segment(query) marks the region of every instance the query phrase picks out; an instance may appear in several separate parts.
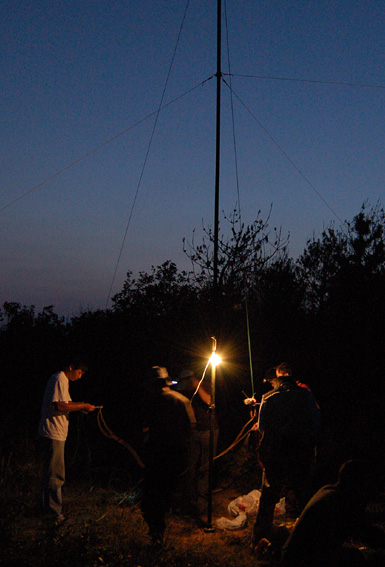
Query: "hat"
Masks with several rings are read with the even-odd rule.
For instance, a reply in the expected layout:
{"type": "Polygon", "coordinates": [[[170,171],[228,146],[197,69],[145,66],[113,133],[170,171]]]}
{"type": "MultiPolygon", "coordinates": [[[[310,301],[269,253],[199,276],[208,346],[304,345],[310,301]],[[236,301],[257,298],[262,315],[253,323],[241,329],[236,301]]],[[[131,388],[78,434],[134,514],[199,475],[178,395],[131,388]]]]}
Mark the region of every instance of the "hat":
{"type": "Polygon", "coordinates": [[[166,367],[156,366],[151,367],[151,375],[153,382],[153,386],[158,387],[170,386],[176,383],[169,375],[166,367]]]}
{"type": "Polygon", "coordinates": [[[286,374],[287,373],[290,377],[292,374],[292,369],[290,365],[286,362],[283,362],[277,366],[274,367],[274,369],[284,374],[286,374]]]}
{"type": "Polygon", "coordinates": [[[194,372],[190,369],[185,369],[181,371],[179,375],[179,381],[181,381],[189,378],[193,376],[194,376],[194,372]]]}
{"type": "Polygon", "coordinates": [[[270,382],[275,379],[276,379],[276,373],[275,368],[271,367],[266,371],[265,376],[263,380],[265,382],[270,382]]]}
{"type": "Polygon", "coordinates": [[[152,368],[152,373],[154,377],[155,378],[164,379],[168,379],[170,380],[167,369],[166,367],[154,366],[152,368]]]}

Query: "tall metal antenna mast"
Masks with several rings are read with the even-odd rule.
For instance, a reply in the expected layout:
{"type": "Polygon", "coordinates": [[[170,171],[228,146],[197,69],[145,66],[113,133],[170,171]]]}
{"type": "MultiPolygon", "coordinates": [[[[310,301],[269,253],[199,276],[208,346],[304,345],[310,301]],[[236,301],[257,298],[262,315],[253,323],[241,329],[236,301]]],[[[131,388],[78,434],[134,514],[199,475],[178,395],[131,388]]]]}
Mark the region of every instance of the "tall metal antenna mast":
{"type": "Polygon", "coordinates": [[[221,115],[221,81],[222,77],[221,64],[221,0],[217,0],[217,61],[216,84],[217,88],[216,99],[216,160],[215,183],[215,204],[214,227],[214,260],[213,289],[215,306],[217,304],[218,290],[218,252],[219,230],[219,187],[220,165],[220,137],[221,115]]]}
{"type": "MultiPolygon", "coordinates": [[[[214,259],[213,290],[214,318],[214,322],[217,315],[218,297],[218,252],[219,230],[219,184],[220,162],[220,114],[221,92],[221,0],[217,0],[217,65],[216,80],[217,89],[216,112],[216,163],[215,186],[214,244],[214,259]]],[[[215,399],[215,364],[212,362],[211,375],[211,392],[210,415],[209,463],[208,494],[208,503],[207,524],[205,531],[210,532],[214,531],[212,524],[212,493],[213,473],[214,451],[214,435],[213,431],[214,425],[215,399]]],[[[215,354],[216,348],[216,338],[212,336],[213,342],[213,355],[215,354]]]]}

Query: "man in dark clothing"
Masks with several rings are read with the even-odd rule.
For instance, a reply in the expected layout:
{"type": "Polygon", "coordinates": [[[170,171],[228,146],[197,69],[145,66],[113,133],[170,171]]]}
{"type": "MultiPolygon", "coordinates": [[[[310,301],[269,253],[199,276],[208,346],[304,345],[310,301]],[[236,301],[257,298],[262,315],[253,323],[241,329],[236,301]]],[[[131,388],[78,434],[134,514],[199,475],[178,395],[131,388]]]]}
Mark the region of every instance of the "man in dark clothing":
{"type": "Polygon", "coordinates": [[[164,367],[152,367],[155,378],[152,383],[147,400],[146,422],[148,437],[145,462],[146,466],[144,479],[142,503],[142,514],[149,527],[149,533],[155,545],[162,546],[166,524],[165,518],[167,510],[170,506],[173,493],[179,477],[188,467],[189,447],[196,424],[195,416],[190,401],[184,396],[178,392],[173,391],[169,386],[170,382],[167,371],[164,367]]]}
{"type": "Polygon", "coordinates": [[[276,378],[272,380],[273,389],[263,396],[260,408],[258,423],[258,429],[261,435],[261,440],[259,450],[259,457],[264,469],[264,477],[258,513],[254,527],[253,545],[256,545],[261,538],[266,537],[273,524],[275,504],[288,493],[294,494],[301,510],[308,499],[307,492],[311,466],[314,455],[314,448],[319,425],[319,412],[315,399],[310,391],[297,385],[291,375],[291,370],[285,362],[276,368],[276,378]]]}
{"type": "Polygon", "coordinates": [[[296,524],[292,533],[283,547],[282,556],[282,567],[360,567],[365,565],[364,557],[358,549],[347,545],[352,537],[374,548],[385,548],[385,532],[379,528],[368,523],[365,512],[365,508],[369,500],[372,487],[368,472],[369,466],[361,461],[348,461],[340,467],[338,483],[325,486],[319,490],[307,504],[296,524]]]}

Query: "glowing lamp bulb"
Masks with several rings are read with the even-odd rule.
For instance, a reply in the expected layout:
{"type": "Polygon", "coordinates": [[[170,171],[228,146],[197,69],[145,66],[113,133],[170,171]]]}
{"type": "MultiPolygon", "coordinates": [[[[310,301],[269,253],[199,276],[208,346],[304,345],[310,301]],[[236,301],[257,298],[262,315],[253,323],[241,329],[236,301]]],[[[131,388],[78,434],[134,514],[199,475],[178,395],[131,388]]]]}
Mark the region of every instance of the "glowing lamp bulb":
{"type": "Polygon", "coordinates": [[[212,366],[215,366],[214,367],[221,363],[221,358],[218,354],[214,353],[213,353],[210,358],[210,363],[211,361],[212,366]]]}

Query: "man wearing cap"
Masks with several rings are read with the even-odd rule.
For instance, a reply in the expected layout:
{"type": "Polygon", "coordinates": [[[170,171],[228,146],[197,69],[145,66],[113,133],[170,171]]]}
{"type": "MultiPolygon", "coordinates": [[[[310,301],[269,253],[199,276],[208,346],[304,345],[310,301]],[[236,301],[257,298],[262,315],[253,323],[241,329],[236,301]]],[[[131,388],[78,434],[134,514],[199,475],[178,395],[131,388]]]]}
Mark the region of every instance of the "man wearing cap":
{"type": "Polygon", "coordinates": [[[258,422],[258,429],[261,435],[261,440],[259,448],[259,456],[264,468],[264,477],[259,508],[254,528],[253,544],[257,545],[258,541],[267,534],[273,525],[274,511],[276,503],[289,492],[294,493],[299,505],[299,511],[305,506],[308,496],[307,491],[317,434],[319,426],[319,410],[313,395],[309,389],[298,386],[292,376],[291,367],[285,362],[275,367],[275,375],[269,380],[274,388],[262,396],[258,422]]]}
{"type": "Polygon", "coordinates": [[[148,435],[145,463],[146,467],[143,487],[142,514],[149,528],[149,533],[155,546],[159,547],[163,544],[164,534],[166,526],[166,513],[171,504],[174,491],[178,480],[187,468],[191,441],[196,425],[196,419],[190,402],[186,397],[170,388],[172,382],[165,367],[154,366],[151,373],[152,377],[150,383],[145,411],[145,422],[148,435]]]}

